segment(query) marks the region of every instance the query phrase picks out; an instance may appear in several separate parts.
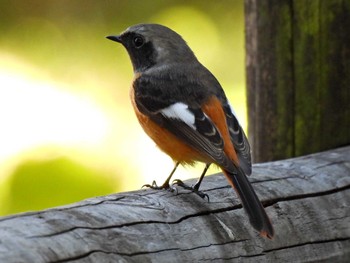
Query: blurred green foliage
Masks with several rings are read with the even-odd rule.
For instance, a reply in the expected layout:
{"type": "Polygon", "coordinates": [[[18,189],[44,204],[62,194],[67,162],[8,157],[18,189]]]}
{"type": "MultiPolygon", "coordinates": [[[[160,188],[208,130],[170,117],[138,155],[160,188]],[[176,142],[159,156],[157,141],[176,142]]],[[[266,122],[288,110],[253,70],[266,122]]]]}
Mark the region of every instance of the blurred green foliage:
{"type": "Polygon", "coordinates": [[[198,48],[205,49],[209,53],[216,56],[209,64],[202,60],[203,63],[211,69],[231,67],[231,70],[216,70],[215,75],[219,74],[219,79],[223,81],[232,80],[244,82],[242,65],[244,57],[243,48],[243,0],[200,1],[196,0],[182,1],[158,0],[150,1],[128,0],[102,1],[84,0],[53,0],[49,1],[39,0],[0,0],[0,15],[0,47],[28,59],[35,64],[46,67],[53,74],[61,78],[71,79],[80,76],[82,71],[86,70],[93,74],[99,74],[101,80],[119,72],[132,76],[131,65],[127,63],[115,63],[119,57],[127,58],[125,51],[107,42],[104,36],[114,33],[119,33],[131,25],[139,23],[162,23],[181,33],[200,58],[202,55],[198,48]],[[194,46],[191,42],[193,33],[198,44],[194,46]],[[218,37],[218,45],[212,45],[212,39],[218,37]],[[219,53],[212,51],[219,48],[219,53]],[[105,57],[110,57],[111,60],[107,61],[105,57]],[[217,32],[212,32],[214,27],[217,32]]]}
{"type": "MultiPolygon", "coordinates": [[[[237,113],[243,117],[243,127],[245,114],[243,7],[243,0],[204,1],[200,0],[156,0],[150,1],[128,0],[103,0],[99,1],[87,0],[0,0],[0,81],[1,81],[1,67],[12,67],[21,74],[23,67],[16,62],[24,63],[35,70],[30,74],[42,75],[51,80],[61,83],[69,83],[69,87],[62,85],[61,89],[73,93],[77,92],[84,98],[88,97],[105,110],[114,123],[110,138],[105,139],[104,145],[92,151],[91,158],[80,157],[79,162],[73,161],[70,149],[65,150],[63,145],[55,154],[60,157],[49,159],[45,151],[33,157],[19,153],[3,158],[0,151],[0,215],[45,208],[73,202],[89,197],[106,194],[120,190],[134,189],[146,182],[140,180],[140,173],[145,171],[143,164],[135,161],[144,160],[153,169],[160,169],[149,150],[139,143],[141,139],[132,132],[142,133],[142,129],[137,126],[128,99],[128,90],[132,75],[132,68],[127,54],[123,47],[104,39],[106,35],[117,34],[131,25],[141,23],[160,23],[170,27],[182,35],[202,63],[209,68],[220,81],[237,113]],[[6,165],[10,167],[8,159],[14,160],[14,167],[3,169],[6,165]],[[12,60],[5,61],[9,54],[12,60]]],[[[0,82],[0,96],[4,90],[13,88],[0,82]]],[[[17,107],[25,111],[33,104],[19,104],[17,107]]],[[[34,121],[17,119],[16,122],[25,122],[31,125],[34,121]]],[[[167,169],[159,173],[165,178],[168,173],[167,169]]],[[[6,128],[6,120],[2,120],[0,114],[0,123],[6,128]]],[[[2,139],[15,142],[16,137],[2,139]]],[[[23,130],[20,136],[25,136],[27,131],[23,130]]],[[[0,128],[0,143],[3,135],[0,128]]],[[[24,148],[26,153],[32,149],[24,148]]],[[[56,122],[64,120],[64,116],[56,122]]]]}
{"type": "Polygon", "coordinates": [[[58,158],[46,161],[27,161],[17,167],[17,168],[11,176],[8,184],[9,194],[6,205],[3,209],[3,214],[13,213],[31,210],[38,210],[54,206],[63,205],[72,202],[81,200],[89,197],[107,194],[115,191],[112,178],[100,171],[86,167],[65,157],[58,158]]]}

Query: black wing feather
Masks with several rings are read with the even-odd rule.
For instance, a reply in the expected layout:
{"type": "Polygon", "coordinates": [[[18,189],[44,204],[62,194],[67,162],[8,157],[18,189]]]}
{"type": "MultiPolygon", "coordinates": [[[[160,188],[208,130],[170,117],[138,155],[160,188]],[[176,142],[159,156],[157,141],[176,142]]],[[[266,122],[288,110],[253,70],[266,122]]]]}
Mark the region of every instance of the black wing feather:
{"type": "Polygon", "coordinates": [[[226,103],[223,107],[226,115],[227,124],[228,126],[231,139],[239,159],[240,166],[245,173],[246,175],[250,175],[252,172],[251,156],[251,152],[250,145],[246,136],[237,119],[233,113],[232,114],[231,107],[227,104],[226,103]]]}

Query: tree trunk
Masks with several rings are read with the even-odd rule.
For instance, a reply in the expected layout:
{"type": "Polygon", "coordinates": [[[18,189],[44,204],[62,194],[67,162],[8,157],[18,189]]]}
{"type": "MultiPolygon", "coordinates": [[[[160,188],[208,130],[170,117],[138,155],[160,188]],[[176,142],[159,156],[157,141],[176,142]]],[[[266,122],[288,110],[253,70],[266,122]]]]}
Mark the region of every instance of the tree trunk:
{"type": "Polygon", "coordinates": [[[149,189],[94,198],[67,206],[55,208],[48,210],[21,214],[0,218],[0,262],[131,262],[196,262],[200,261],[259,262],[350,262],[350,146],[346,147],[294,159],[254,165],[253,174],[250,179],[272,220],[276,234],[273,240],[264,239],[255,232],[250,225],[240,203],[232,189],[221,174],[209,176],[203,182],[203,191],[211,197],[209,202],[186,190],[178,188],[178,194],[164,190],[158,191],[149,189]]]}
{"type": "Polygon", "coordinates": [[[293,0],[268,1],[252,0],[245,0],[246,26],[246,43],[247,57],[246,62],[248,103],[249,135],[253,150],[253,158],[255,162],[261,162],[294,157],[350,144],[350,109],[349,105],[350,97],[350,0],[293,0]]]}

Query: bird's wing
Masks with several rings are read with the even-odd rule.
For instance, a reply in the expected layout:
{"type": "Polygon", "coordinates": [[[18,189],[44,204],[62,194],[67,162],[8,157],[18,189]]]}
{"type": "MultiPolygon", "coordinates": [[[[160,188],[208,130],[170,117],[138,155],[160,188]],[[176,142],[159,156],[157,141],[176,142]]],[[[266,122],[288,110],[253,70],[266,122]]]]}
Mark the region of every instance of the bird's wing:
{"type": "MultiPolygon", "coordinates": [[[[168,93],[164,94],[164,88],[157,88],[157,84],[163,84],[153,80],[150,86],[147,81],[134,81],[134,99],[139,111],[164,128],[165,128],[185,143],[211,159],[217,164],[226,170],[234,172],[236,169],[233,163],[226,155],[224,151],[224,141],[218,129],[213,122],[203,111],[199,106],[190,105],[186,103],[184,98],[185,94],[174,94],[168,93]]],[[[180,90],[178,89],[172,89],[168,87],[168,91],[180,90]]],[[[174,85],[169,82],[168,85],[174,85]]]]}

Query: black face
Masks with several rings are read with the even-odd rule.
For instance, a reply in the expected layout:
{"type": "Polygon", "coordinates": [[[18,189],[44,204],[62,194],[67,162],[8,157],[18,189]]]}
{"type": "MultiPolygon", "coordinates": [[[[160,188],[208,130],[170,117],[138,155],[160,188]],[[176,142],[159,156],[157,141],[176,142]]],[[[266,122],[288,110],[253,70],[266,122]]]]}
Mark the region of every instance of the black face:
{"type": "Polygon", "coordinates": [[[151,67],[156,63],[156,51],[153,46],[153,44],[149,41],[147,42],[143,36],[139,34],[132,32],[127,32],[119,36],[119,42],[123,44],[127,50],[131,59],[134,69],[134,71],[141,71],[151,67]]]}

